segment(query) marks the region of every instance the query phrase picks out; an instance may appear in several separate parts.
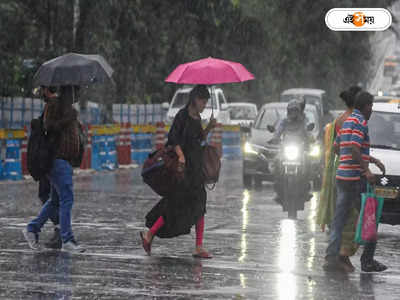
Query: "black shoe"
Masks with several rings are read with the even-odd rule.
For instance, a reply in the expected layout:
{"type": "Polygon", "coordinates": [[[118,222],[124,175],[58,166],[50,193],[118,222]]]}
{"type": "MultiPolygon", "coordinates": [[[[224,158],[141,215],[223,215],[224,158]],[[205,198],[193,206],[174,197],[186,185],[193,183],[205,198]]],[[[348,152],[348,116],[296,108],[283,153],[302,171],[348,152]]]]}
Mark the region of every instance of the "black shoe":
{"type": "Polygon", "coordinates": [[[60,235],[60,230],[59,228],[55,228],[54,231],[54,233],[50,240],[46,243],[45,242],[45,246],[46,248],[57,249],[61,249],[62,245],[61,234],[60,235]]]}
{"type": "Polygon", "coordinates": [[[381,263],[375,260],[371,260],[373,261],[366,262],[362,262],[361,264],[361,268],[363,272],[380,272],[385,271],[388,267],[381,263]]]}

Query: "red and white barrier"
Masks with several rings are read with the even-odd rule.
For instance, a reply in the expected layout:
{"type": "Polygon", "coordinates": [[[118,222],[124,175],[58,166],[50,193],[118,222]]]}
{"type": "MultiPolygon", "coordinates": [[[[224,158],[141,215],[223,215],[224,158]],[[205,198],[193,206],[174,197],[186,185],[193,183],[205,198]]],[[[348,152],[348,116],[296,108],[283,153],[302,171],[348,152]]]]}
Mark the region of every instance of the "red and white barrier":
{"type": "Polygon", "coordinates": [[[27,153],[28,137],[27,126],[24,126],[24,136],[22,140],[21,141],[21,145],[20,149],[21,153],[21,158],[22,174],[25,175],[29,175],[29,173],[27,165],[27,153]]]}
{"type": "Polygon", "coordinates": [[[165,146],[166,140],[166,133],[165,124],[162,122],[157,122],[156,125],[156,129],[155,138],[153,143],[156,150],[158,150],[165,146]]]}
{"type": "Polygon", "coordinates": [[[83,169],[91,169],[92,151],[92,132],[91,125],[88,125],[87,128],[87,143],[85,149],[85,150],[80,168],[83,169]]]}
{"type": "Polygon", "coordinates": [[[120,127],[119,137],[117,141],[117,146],[116,144],[117,150],[118,164],[123,165],[130,165],[132,161],[131,158],[131,134],[132,130],[131,125],[130,123],[122,123],[120,127]]]}

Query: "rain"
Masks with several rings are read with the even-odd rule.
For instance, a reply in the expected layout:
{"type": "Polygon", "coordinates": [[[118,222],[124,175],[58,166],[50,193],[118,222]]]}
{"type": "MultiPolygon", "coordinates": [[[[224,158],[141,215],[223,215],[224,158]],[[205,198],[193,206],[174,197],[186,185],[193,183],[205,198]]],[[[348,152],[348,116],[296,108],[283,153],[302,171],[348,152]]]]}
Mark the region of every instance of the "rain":
{"type": "MultiPolygon", "coordinates": [[[[359,1],[331,1],[313,6],[305,1],[273,1],[270,7],[262,1],[162,1],[129,1],[92,3],[84,0],[50,2],[42,1],[43,7],[29,2],[7,0],[0,4],[0,27],[14,29],[24,25],[15,38],[3,32],[0,44],[0,65],[4,71],[0,79],[0,299],[110,299],[313,299],[400,299],[399,227],[383,218],[378,228],[378,242],[374,258],[389,268],[382,272],[364,272],[360,262],[363,246],[351,258],[355,272],[331,272],[324,270],[330,230],[322,230],[317,220],[324,170],[324,128],[346,110],[338,94],[354,85],[387,103],[374,104],[374,114],[385,117],[385,104],[398,108],[400,60],[399,36],[400,1],[369,1],[369,5],[386,9],[392,14],[392,25],[385,31],[342,32],[329,30],[325,24],[325,14],[334,7],[370,7],[359,1]],[[212,255],[212,259],[193,257],[198,237],[194,223],[189,233],[170,238],[153,237],[150,256],[139,233],[146,230],[146,215],[162,198],[143,178],[150,155],[164,149],[174,118],[190,99],[190,91],[195,84],[206,85],[211,97],[203,111],[199,112],[199,124],[206,128],[212,118],[218,123],[205,140],[220,154],[221,167],[217,183],[204,186],[207,194],[203,248],[212,255]],[[73,86],[73,105],[86,137],[82,161],[73,171],[73,190],[72,227],[76,239],[85,251],[79,252],[42,247],[54,235],[54,226],[49,220],[40,231],[40,250],[32,250],[22,232],[41,210],[38,184],[26,163],[27,142],[32,131],[31,120],[39,117],[44,108],[42,89],[51,85],[58,95],[64,86],[73,86]],[[277,193],[278,159],[286,150],[272,143],[281,122],[286,116],[287,102],[305,99],[304,110],[309,134],[319,148],[312,148],[319,160],[308,165],[307,180],[290,181],[281,194],[277,193]],[[293,214],[289,198],[303,199],[293,214]],[[61,71],[57,64],[66,57],[72,60],[61,71]],[[396,63],[392,75],[387,74],[387,61],[396,63]],[[355,46],[357,36],[361,45],[369,48],[365,53],[355,46]],[[249,107],[246,113],[252,117],[241,117],[241,106],[249,107]],[[23,25],[10,17],[29,18],[23,25]],[[282,92],[295,89],[285,101],[282,92]],[[49,23],[39,23],[47,11],[49,23]],[[310,96],[295,96],[311,88],[310,96]],[[257,155],[257,162],[249,163],[250,155],[257,155]],[[293,22],[286,23],[279,16],[290,17],[293,22]],[[320,96],[323,106],[313,101],[320,96]],[[20,49],[14,44],[25,40],[20,49]]],[[[386,166],[386,174],[371,168],[382,190],[400,173],[395,154],[380,156],[383,151],[399,151],[395,142],[371,149],[386,166]]],[[[370,123],[371,146],[377,133],[373,114],[370,123]]],[[[400,198],[400,183],[396,188],[397,199],[385,198],[386,209],[400,198]]],[[[285,174],[293,175],[286,164],[285,174]]]]}

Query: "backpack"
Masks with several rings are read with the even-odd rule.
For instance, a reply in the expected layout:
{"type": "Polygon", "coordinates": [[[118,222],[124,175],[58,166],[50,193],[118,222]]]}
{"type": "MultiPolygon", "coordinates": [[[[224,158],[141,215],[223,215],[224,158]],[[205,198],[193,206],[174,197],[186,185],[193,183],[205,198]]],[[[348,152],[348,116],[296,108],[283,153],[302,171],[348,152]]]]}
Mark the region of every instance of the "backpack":
{"type": "Polygon", "coordinates": [[[31,133],[29,137],[28,143],[27,156],[27,163],[28,171],[35,181],[39,181],[43,177],[49,173],[51,169],[53,164],[55,151],[50,139],[45,130],[44,130],[42,118],[37,119],[33,119],[31,122],[31,133]]]}

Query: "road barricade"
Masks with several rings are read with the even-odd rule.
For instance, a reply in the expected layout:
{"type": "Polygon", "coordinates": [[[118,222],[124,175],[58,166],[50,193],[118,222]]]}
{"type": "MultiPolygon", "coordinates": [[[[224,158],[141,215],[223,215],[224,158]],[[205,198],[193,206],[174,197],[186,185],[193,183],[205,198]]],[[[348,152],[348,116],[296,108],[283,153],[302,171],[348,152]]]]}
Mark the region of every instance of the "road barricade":
{"type": "Polygon", "coordinates": [[[13,180],[18,180],[22,179],[22,174],[21,159],[20,152],[21,140],[15,139],[6,139],[6,152],[5,156],[3,172],[4,176],[4,179],[13,180]]]}
{"type": "Polygon", "coordinates": [[[85,146],[85,150],[83,156],[80,168],[83,169],[91,169],[92,155],[92,132],[91,125],[87,125],[86,127],[87,133],[87,142],[85,146]]]}
{"type": "Polygon", "coordinates": [[[242,153],[241,146],[241,136],[240,127],[238,126],[230,126],[226,125],[228,126],[223,126],[222,135],[222,147],[223,157],[229,159],[234,159],[241,158],[242,153]]]}
{"type": "Polygon", "coordinates": [[[28,130],[27,126],[24,126],[24,137],[21,141],[21,149],[20,147],[21,153],[21,160],[22,174],[25,175],[29,175],[29,173],[27,165],[27,155],[28,137],[28,130]]]}
{"type": "Polygon", "coordinates": [[[111,170],[116,169],[118,166],[116,147],[115,137],[118,133],[120,129],[119,126],[113,125],[107,125],[103,126],[93,126],[92,129],[93,134],[92,145],[92,156],[91,165],[92,169],[96,170],[100,170],[104,169],[111,170]]]}
{"type": "Polygon", "coordinates": [[[154,137],[153,145],[155,150],[159,150],[159,149],[163,148],[166,142],[166,130],[164,122],[157,122],[156,127],[156,131],[154,137]]]}
{"type": "MultiPolygon", "coordinates": [[[[138,164],[142,164],[151,152],[152,152],[153,148],[152,142],[153,138],[153,133],[149,132],[135,132],[131,134],[132,149],[131,147],[132,160],[133,162],[138,164]]],[[[140,130],[146,131],[145,127],[140,130]]]]}
{"type": "Polygon", "coordinates": [[[117,146],[117,150],[118,164],[123,165],[130,165],[132,161],[131,154],[131,135],[132,129],[130,123],[123,123],[120,127],[120,131],[118,137],[117,146]]]}
{"type": "MultiPolygon", "coordinates": [[[[87,129],[88,135],[88,139],[80,169],[109,170],[117,169],[119,165],[142,164],[151,152],[164,146],[167,138],[169,127],[162,122],[159,122],[155,125],[135,125],[131,126],[130,123],[106,125],[88,125],[87,129]]],[[[0,142],[4,147],[0,154],[3,163],[0,163],[0,180],[15,180],[22,179],[22,175],[28,174],[27,165],[27,151],[28,131],[26,126],[23,130],[14,130],[0,129],[0,142]]],[[[241,157],[241,136],[239,126],[225,126],[218,123],[216,127],[209,135],[208,140],[209,143],[217,148],[219,154],[223,157],[229,159],[237,159],[241,157]]]]}
{"type": "Polygon", "coordinates": [[[221,158],[223,154],[222,149],[222,124],[218,123],[217,123],[215,128],[213,130],[209,139],[210,145],[211,145],[217,148],[217,152],[221,158]]]}

